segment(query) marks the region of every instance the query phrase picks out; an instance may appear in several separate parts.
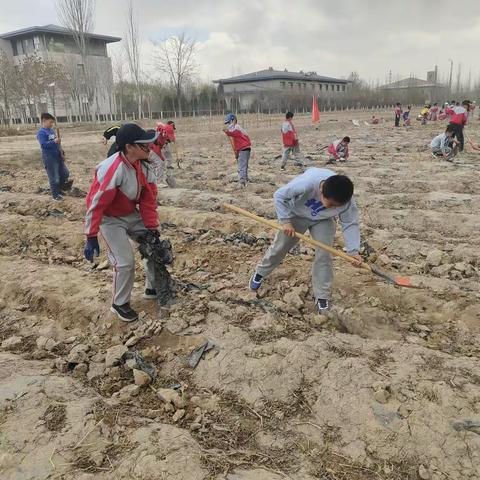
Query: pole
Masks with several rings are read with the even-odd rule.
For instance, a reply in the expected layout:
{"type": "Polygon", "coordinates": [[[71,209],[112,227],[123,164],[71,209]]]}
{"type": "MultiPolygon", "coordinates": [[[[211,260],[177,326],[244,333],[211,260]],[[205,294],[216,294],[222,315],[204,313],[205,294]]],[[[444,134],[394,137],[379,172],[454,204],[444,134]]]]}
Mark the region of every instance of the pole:
{"type": "Polygon", "coordinates": [[[453,60],[451,59],[449,59],[450,63],[450,67],[449,82],[449,88],[451,94],[452,88],[452,84],[453,66],[453,60]]]}

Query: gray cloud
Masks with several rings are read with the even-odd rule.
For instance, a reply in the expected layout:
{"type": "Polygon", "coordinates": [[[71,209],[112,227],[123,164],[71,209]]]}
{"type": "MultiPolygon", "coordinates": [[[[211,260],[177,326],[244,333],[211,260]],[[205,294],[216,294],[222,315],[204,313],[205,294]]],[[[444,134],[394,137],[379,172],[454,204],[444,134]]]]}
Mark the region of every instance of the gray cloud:
{"type": "MultiPolygon", "coordinates": [[[[230,76],[232,72],[243,73],[267,67],[313,70],[325,75],[345,76],[355,69],[364,78],[384,82],[391,69],[393,78],[414,74],[422,77],[437,64],[443,77],[448,74],[449,58],[453,59],[456,65],[461,64],[465,80],[471,67],[473,80],[479,78],[478,53],[480,46],[480,2],[476,0],[461,0],[455,3],[447,0],[262,0],[245,0],[238,2],[223,0],[177,0],[173,2],[154,0],[136,0],[145,42],[143,55],[148,58],[149,39],[160,39],[176,31],[198,32],[200,49],[198,57],[202,76],[207,79],[230,76]]],[[[55,10],[50,0],[35,1],[18,0],[10,4],[0,20],[0,31],[26,26],[34,19],[36,24],[56,22],[55,10]]],[[[122,36],[124,32],[124,16],[125,2],[121,0],[98,0],[96,26],[98,32],[122,36]]]]}

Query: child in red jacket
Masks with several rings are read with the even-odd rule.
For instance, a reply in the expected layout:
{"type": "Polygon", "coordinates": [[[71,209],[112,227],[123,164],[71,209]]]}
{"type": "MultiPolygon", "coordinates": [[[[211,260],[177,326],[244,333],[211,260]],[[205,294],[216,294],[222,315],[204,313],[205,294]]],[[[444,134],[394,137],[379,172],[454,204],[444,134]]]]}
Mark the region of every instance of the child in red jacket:
{"type": "Polygon", "coordinates": [[[286,112],[286,119],[283,123],[281,128],[283,148],[281,170],[285,170],[286,163],[290,154],[293,154],[295,161],[295,165],[300,166],[305,166],[305,158],[303,154],[300,150],[298,137],[293,121],[294,114],[291,112],[286,112]]]}
{"type": "Polygon", "coordinates": [[[245,187],[248,181],[248,169],[251,150],[251,141],[245,130],[239,126],[236,116],[232,114],[228,114],[225,119],[224,123],[225,125],[224,132],[231,140],[238,166],[239,185],[245,187]]]}
{"type": "MultiPolygon", "coordinates": [[[[114,269],[113,284],[113,298],[111,309],[121,320],[128,322],[136,320],[139,314],[130,307],[130,300],[135,278],[135,257],[129,240],[142,235],[148,230],[158,237],[157,192],[154,174],[145,161],[149,154],[149,145],[156,141],[158,135],[155,131],[147,132],[135,124],[125,124],[116,133],[117,152],[96,166],[95,176],[86,199],[87,209],[84,225],[84,232],[87,238],[84,255],[88,261],[93,262],[94,255],[99,256],[100,250],[97,235],[101,234],[108,248],[110,261],[114,269]]],[[[149,260],[145,260],[147,274],[144,298],[154,299],[158,296],[155,287],[154,264],[149,260]]]]}
{"type": "Polygon", "coordinates": [[[350,137],[346,136],[341,140],[337,140],[333,142],[329,145],[328,150],[327,150],[330,155],[329,159],[328,164],[335,163],[333,162],[338,161],[345,162],[349,157],[349,149],[350,137]]]}

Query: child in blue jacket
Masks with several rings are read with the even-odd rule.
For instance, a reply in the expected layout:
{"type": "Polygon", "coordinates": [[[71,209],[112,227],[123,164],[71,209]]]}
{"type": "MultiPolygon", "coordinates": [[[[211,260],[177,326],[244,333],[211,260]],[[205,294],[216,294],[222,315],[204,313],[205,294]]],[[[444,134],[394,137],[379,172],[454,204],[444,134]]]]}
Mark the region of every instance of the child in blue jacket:
{"type": "Polygon", "coordinates": [[[47,173],[49,181],[52,196],[55,201],[63,201],[62,192],[70,189],[73,182],[69,180],[69,171],[65,164],[61,149],[60,140],[56,135],[53,126],[55,122],[55,117],[48,113],[42,113],[41,118],[41,122],[42,126],[37,133],[36,137],[40,144],[41,148],[43,163],[47,173]]]}

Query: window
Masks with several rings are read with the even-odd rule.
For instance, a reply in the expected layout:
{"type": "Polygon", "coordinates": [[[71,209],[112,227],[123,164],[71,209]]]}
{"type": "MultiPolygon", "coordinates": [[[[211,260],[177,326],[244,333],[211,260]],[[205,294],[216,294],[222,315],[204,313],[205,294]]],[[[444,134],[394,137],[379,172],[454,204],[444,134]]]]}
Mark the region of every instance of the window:
{"type": "Polygon", "coordinates": [[[28,54],[29,52],[29,50],[28,39],[22,39],[21,41],[23,49],[24,54],[28,54]]]}
{"type": "Polygon", "coordinates": [[[52,37],[48,40],[48,48],[47,46],[48,51],[54,52],[65,53],[65,47],[64,43],[56,38],[52,37]]]}
{"type": "Polygon", "coordinates": [[[16,48],[18,53],[16,54],[20,55],[23,55],[24,53],[22,42],[19,40],[17,40],[16,43],[16,48]]]}
{"type": "Polygon", "coordinates": [[[34,36],[33,39],[33,43],[35,53],[40,51],[40,40],[39,36],[34,36]]]}
{"type": "Polygon", "coordinates": [[[345,85],[342,85],[342,90],[344,93],[345,89],[345,85]]]}
{"type": "Polygon", "coordinates": [[[281,88],[284,89],[286,84],[285,82],[281,81],[280,84],[281,88]]]}
{"type": "Polygon", "coordinates": [[[18,56],[17,44],[16,42],[12,42],[12,46],[13,54],[14,56],[18,56]]]}
{"type": "Polygon", "coordinates": [[[337,91],[340,91],[340,85],[337,85],[337,91]]]}
{"type": "Polygon", "coordinates": [[[294,83],[293,82],[289,82],[289,85],[291,89],[293,89],[294,83]]]}
{"type": "Polygon", "coordinates": [[[323,85],[321,84],[319,84],[319,90],[322,91],[323,85]]]}

